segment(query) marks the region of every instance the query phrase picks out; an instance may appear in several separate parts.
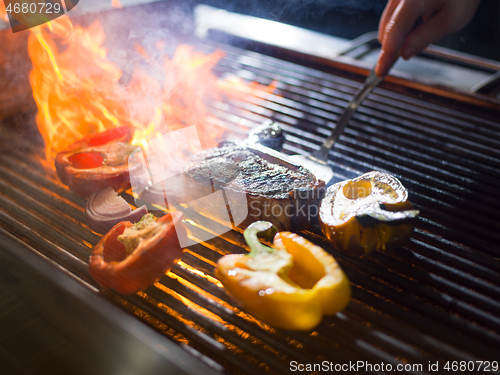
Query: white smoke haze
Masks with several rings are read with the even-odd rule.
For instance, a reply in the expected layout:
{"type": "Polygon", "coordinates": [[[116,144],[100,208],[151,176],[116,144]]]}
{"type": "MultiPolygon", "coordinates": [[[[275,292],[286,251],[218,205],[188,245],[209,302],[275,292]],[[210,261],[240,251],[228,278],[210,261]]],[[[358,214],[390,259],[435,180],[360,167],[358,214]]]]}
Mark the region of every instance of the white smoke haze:
{"type": "MultiPolygon", "coordinates": [[[[186,243],[182,242],[181,246],[185,247],[193,244],[212,239],[227,232],[244,221],[248,215],[248,210],[246,194],[237,193],[225,188],[215,190],[209,174],[206,179],[200,179],[191,187],[182,172],[193,156],[202,150],[196,127],[192,126],[170,132],[149,141],[142,149],[138,148],[129,159],[129,166],[138,162],[142,163],[142,169],[130,169],[131,186],[135,197],[140,196],[146,186],[154,186],[163,193],[158,195],[156,204],[167,207],[170,212],[181,211],[185,213],[185,219],[198,226],[208,229],[197,234],[186,243]]],[[[136,203],[139,207],[143,202],[136,197],[136,203]]],[[[182,237],[178,240],[183,241],[182,237]]]]}
{"type": "Polygon", "coordinates": [[[244,1],[212,0],[202,0],[201,3],[239,13],[252,15],[272,20],[279,21],[283,18],[306,17],[308,12],[315,12],[321,15],[329,11],[339,11],[348,14],[355,14],[372,10],[380,15],[388,0],[254,0],[244,1]]]}

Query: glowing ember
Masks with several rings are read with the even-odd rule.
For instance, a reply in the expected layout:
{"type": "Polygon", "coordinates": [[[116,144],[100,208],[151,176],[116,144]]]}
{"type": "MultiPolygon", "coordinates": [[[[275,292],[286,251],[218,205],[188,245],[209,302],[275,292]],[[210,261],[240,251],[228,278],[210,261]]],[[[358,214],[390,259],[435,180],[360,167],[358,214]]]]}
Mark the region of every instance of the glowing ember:
{"type": "MultiPolygon", "coordinates": [[[[39,109],[37,123],[46,145],[46,158],[51,162],[56,154],[72,143],[86,135],[125,125],[135,129],[133,144],[145,145],[148,140],[171,131],[195,125],[203,148],[215,146],[220,139],[224,129],[218,126],[208,125],[206,102],[222,95],[230,95],[237,98],[264,90],[270,92],[275,88],[254,84],[248,84],[235,80],[219,81],[211,71],[223,55],[222,51],[207,55],[197,52],[189,45],[179,45],[172,58],[165,57],[162,64],[164,76],[159,78],[139,69],[134,70],[126,85],[121,82],[123,72],[118,66],[107,59],[107,50],[102,45],[106,35],[97,21],[87,28],[72,25],[68,16],[64,16],[33,29],[29,39],[28,49],[33,65],[30,80],[35,100],[39,109]]],[[[148,61],[152,60],[142,46],[136,46],[136,51],[148,61]]],[[[163,48],[163,42],[156,43],[156,48],[163,48]]]]}

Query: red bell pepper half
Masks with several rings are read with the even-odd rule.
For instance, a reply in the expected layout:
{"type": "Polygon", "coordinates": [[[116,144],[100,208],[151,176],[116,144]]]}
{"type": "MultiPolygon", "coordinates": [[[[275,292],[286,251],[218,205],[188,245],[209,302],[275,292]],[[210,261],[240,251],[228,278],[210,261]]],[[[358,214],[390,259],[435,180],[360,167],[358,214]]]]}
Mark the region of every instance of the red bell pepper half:
{"type": "Polygon", "coordinates": [[[74,143],[64,150],[57,154],[55,164],[57,173],[61,181],[75,193],[81,196],[88,196],[110,186],[116,191],[123,190],[129,186],[129,169],[138,166],[129,166],[128,161],[129,156],[137,147],[130,144],[132,137],[132,131],[127,127],[123,126],[108,130],[104,132],[87,136],[74,143]]]}
{"type": "Polygon", "coordinates": [[[128,221],[118,223],[102,238],[92,251],[89,262],[90,275],[103,287],[113,289],[119,293],[126,294],[136,293],[152,285],[174,266],[181,257],[183,252],[180,243],[184,243],[187,238],[187,232],[182,220],[182,212],[174,212],[157,219],[151,214],[145,215],[141,222],[134,224],[128,221]]]}

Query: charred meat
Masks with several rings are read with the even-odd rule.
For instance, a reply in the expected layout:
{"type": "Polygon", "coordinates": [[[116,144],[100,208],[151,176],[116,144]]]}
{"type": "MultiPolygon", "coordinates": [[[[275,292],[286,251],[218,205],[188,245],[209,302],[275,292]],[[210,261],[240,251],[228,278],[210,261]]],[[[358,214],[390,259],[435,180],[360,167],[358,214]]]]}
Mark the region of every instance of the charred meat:
{"type": "MultiPolygon", "coordinates": [[[[234,220],[235,225],[247,226],[252,222],[259,220],[271,221],[280,230],[296,230],[311,229],[317,225],[319,203],[325,191],[325,183],[314,176],[310,171],[289,161],[280,153],[259,144],[228,142],[215,148],[204,151],[194,156],[183,173],[164,182],[159,186],[148,187],[141,196],[148,203],[165,203],[165,198],[170,206],[195,201],[221,190],[224,196],[224,203],[233,214],[233,218],[243,211],[247,215],[239,220],[234,220]],[[245,205],[244,211],[241,206],[243,201],[245,205]]],[[[209,202],[211,213],[221,208],[214,206],[222,204],[215,199],[209,202]]]]}

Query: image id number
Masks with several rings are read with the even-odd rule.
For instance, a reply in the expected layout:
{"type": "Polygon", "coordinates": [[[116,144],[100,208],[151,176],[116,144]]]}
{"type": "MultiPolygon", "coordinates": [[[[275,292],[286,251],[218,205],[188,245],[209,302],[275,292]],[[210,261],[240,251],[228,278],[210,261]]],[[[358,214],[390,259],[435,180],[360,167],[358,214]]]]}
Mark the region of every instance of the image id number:
{"type": "Polygon", "coordinates": [[[449,371],[462,371],[460,372],[466,371],[473,372],[471,371],[482,372],[498,371],[499,366],[497,361],[447,361],[444,366],[444,370],[449,371]]]}
{"type": "Polygon", "coordinates": [[[40,14],[61,13],[62,8],[60,4],[56,3],[50,3],[41,2],[37,3],[33,2],[25,2],[23,3],[9,3],[6,8],[6,12],[16,14],[23,13],[40,14]]]}

